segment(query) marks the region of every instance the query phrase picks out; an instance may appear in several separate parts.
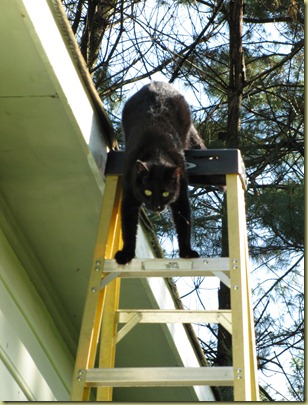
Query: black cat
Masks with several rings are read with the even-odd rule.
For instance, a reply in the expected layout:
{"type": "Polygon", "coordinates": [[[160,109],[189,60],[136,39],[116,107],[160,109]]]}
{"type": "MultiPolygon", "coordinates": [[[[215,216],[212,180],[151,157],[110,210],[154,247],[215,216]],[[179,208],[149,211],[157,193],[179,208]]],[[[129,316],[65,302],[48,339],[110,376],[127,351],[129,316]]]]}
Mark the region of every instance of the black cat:
{"type": "Polygon", "coordinates": [[[125,136],[126,148],[123,177],[123,197],[121,209],[123,241],[124,245],[122,250],[117,252],[115,256],[116,261],[120,264],[129,263],[135,254],[137,227],[140,206],[143,204],[146,208],[156,212],[162,211],[170,204],[177,233],[180,257],[186,258],[199,256],[197,252],[191,249],[191,225],[190,206],[188,196],[188,186],[185,168],[184,149],[206,148],[193,125],[189,107],[183,96],[169,84],[160,82],[151,82],[131,97],[124,106],[122,117],[122,124],[125,136]]]}

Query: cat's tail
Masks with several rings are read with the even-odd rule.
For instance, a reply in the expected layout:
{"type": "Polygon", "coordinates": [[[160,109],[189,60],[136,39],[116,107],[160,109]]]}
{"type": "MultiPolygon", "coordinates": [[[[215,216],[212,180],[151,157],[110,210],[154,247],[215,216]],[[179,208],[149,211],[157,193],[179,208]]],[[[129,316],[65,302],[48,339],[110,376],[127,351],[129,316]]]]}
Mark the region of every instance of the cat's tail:
{"type": "MultiPolygon", "coordinates": [[[[186,147],[186,149],[207,149],[207,148],[192,123],[189,133],[189,135],[188,139],[189,143],[186,147]]],[[[208,185],[211,189],[215,190],[219,190],[223,192],[227,191],[226,190],[226,186],[220,185],[212,185],[212,183],[210,179],[208,185]]]]}
{"type": "Polygon", "coordinates": [[[188,141],[188,145],[186,145],[185,149],[207,149],[207,148],[203,142],[197,131],[193,125],[194,124],[192,124],[189,131],[188,141]]]}

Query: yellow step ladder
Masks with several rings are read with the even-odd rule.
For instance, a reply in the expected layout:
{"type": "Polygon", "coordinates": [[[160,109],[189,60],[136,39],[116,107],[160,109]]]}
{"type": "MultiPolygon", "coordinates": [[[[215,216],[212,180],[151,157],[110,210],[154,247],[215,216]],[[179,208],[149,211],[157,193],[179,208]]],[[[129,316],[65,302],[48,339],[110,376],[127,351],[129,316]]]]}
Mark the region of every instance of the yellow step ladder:
{"type": "Polygon", "coordinates": [[[234,148],[227,150],[186,150],[187,172],[191,184],[211,184],[227,186],[227,209],[229,242],[229,258],[165,259],[134,259],[127,266],[118,266],[113,257],[122,244],[120,219],[121,179],[123,152],[114,151],[109,153],[107,164],[105,188],[84,311],[72,384],[71,399],[76,401],[89,400],[91,387],[97,387],[96,396],[97,401],[112,401],[112,387],[181,386],[207,385],[212,386],[234,386],[234,401],[259,401],[254,326],[249,275],[245,204],[245,171],[240,152],[234,148]],[[185,323],[205,322],[212,323],[219,323],[232,334],[233,367],[199,367],[115,368],[115,356],[116,344],[138,323],[185,323]],[[120,278],[214,276],[219,277],[222,282],[230,288],[231,296],[231,310],[201,311],[179,310],[119,310],[120,278]],[[117,323],[125,324],[121,329],[117,331],[117,323]]]}

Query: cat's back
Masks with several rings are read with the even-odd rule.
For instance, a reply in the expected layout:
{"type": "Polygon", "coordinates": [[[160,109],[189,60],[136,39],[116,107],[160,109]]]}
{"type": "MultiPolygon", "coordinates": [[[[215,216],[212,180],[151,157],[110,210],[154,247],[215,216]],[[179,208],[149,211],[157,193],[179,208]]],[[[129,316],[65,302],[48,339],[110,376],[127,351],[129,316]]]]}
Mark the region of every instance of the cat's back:
{"type": "Polygon", "coordinates": [[[147,131],[153,130],[166,132],[175,131],[181,138],[185,137],[192,123],[189,107],[183,96],[170,84],[162,82],[152,82],[144,86],[127,101],[124,107],[122,115],[122,124],[126,138],[130,136],[132,132],[147,131]]]}
{"type": "Polygon", "coordinates": [[[165,112],[166,107],[171,106],[179,108],[182,102],[183,103],[187,104],[184,98],[173,86],[168,83],[154,81],[144,86],[131,97],[126,103],[123,110],[123,118],[127,118],[127,114],[135,114],[139,113],[147,115],[152,112],[161,113],[165,112]]]}

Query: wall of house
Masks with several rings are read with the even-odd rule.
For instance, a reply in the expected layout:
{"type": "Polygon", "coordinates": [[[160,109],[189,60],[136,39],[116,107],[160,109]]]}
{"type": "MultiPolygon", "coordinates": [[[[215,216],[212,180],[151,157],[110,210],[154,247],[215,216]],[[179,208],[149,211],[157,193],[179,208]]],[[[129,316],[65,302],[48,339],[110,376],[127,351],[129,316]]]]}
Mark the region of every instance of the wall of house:
{"type": "Polygon", "coordinates": [[[5,401],[37,401],[68,400],[73,363],[73,358],[64,344],[50,315],[30,280],[25,270],[1,229],[0,230],[0,370],[0,400],[5,401]]]}

